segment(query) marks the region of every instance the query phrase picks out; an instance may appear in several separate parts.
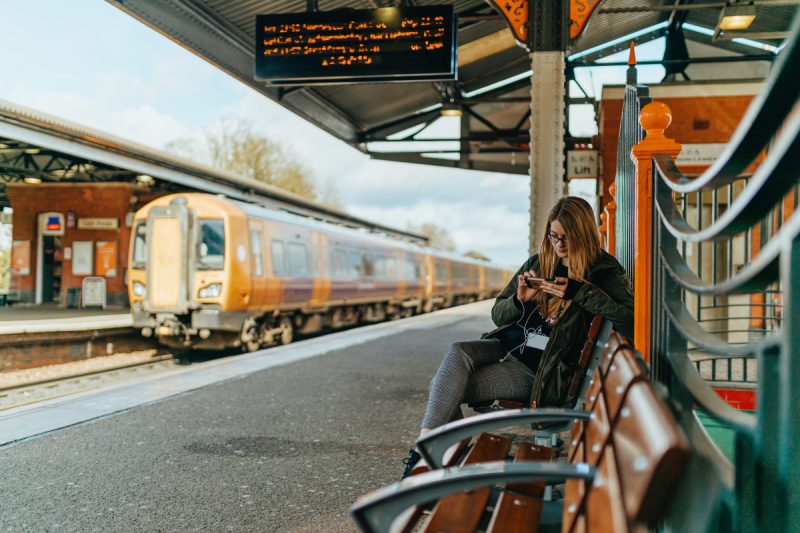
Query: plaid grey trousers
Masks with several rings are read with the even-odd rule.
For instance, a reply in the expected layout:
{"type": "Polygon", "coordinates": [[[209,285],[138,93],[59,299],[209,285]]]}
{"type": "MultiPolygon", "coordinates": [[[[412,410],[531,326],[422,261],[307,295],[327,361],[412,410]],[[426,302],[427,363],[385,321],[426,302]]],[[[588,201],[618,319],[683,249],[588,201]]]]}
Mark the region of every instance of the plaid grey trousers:
{"type": "Polygon", "coordinates": [[[430,383],[428,403],[421,427],[431,429],[462,417],[460,405],[464,403],[489,401],[497,399],[514,400],[527,403],[532,387],[534,374],[532,370],[513,357],[500,361],[506,354],[506,350],[498,339],[485,339],[453,343],[446,353],[440,366],[430,383]]]}

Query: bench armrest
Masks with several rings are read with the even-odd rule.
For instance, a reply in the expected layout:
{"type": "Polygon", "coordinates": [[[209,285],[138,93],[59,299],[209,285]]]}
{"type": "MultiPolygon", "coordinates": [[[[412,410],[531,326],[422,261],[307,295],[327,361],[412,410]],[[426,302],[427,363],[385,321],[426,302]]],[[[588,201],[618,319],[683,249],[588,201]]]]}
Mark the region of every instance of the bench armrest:
{"type": "Polygon", "coordinates": [[[433,469],[442,468],[442,459],[447,449],[457,442],[481,433],[501,428],[505,428],[521,424],[527,424],[547,422],[557,422],[581,419],[585,420],[589,419],[591,413],[581,410],[551,408],[531,409],[526,408],[488,413],[455,421],[439,427],[427,433],[416,441],[417,448],[427,464],[433,469]]]}
{"type": "Polygon", "coordinates": [[[353,519],[361,530],[366,533],[389,531],[391,524],[399,514],[410,507],[463,491],[509,483],[540,481],[553,481],[562,482],[568,479],[593,480],[596,469],[584,463],[575,464],[528,462],[511,463],[500,461],[496,461],[462,467],[456,467],[419,474],[376,490],[359,498],[349,511],[353,519]]]}

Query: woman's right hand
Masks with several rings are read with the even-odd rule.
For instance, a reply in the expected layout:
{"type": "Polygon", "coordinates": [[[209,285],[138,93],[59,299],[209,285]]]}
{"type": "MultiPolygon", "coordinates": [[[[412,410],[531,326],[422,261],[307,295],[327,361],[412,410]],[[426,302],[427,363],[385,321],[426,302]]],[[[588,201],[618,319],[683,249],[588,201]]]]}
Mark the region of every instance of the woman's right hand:
{"type": "Polygon", "coordinates": [[[531,271],[518,276],[518,281],[517,296],[518,300],[524,304],[530,302],[539,292],[540,288],[530,288],[525,285],[525,277],[536,278],[538,277],[536,273],[531,271]]]}

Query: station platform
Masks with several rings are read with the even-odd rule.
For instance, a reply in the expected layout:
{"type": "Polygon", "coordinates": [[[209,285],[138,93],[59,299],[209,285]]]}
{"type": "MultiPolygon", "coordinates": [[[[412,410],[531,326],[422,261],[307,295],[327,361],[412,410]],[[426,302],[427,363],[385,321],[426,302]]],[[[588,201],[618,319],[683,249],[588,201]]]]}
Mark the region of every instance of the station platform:
{"type": "Polygon", "coordinates": [[[428,384],[449,344],[457,340],[474,339],[492,327],[489,315],[491,300],[401,320],[378,324],[306,340],[290,345],[195,365],[162,376],[4,413],[0,417],[0,469],[11,491],[4,500],[4,512],[0,513],[0,530],[131,531],[356,531],[346,512],[357,496],[398,479],[404,466],[401,461],[416,438],[427,395],[428,384]]]}
{"type": "Polygon", "coordinates": [[[91,329],[102,329],[132,326],[132,318],[128,308],[120,307],[101,309],[97,308],[85,309],[69,309],[52,304],[26,305],[18,305],[0,307],[0,335],[8,335],[30,333],[80,331],[91,329]]]}

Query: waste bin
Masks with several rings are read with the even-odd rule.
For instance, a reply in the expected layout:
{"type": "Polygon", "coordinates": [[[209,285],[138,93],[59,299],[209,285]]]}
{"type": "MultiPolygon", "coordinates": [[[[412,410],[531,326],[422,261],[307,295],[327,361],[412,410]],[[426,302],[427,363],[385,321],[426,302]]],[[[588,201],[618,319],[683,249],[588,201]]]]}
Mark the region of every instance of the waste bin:
{"type": "Polygon", "coordinates": [[[79,308],[80,302],[80,297],[81,289],[78,287],[69,287],[67,290],[67,298],[66,307],[68,308],[75,309],[79,308]]]}

